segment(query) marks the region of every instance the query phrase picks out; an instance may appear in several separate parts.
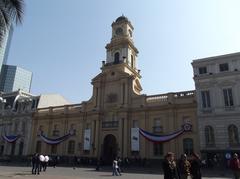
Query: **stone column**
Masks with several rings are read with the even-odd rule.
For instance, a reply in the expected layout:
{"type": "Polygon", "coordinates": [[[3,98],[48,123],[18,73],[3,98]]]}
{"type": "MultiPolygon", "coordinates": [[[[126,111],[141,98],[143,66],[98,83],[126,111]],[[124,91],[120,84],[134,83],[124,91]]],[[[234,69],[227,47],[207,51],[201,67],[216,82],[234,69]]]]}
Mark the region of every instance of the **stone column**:
{"type": "Polygon", "coordinates": [[[127,114],[123,120],[123,136],[122,134],[123,138],[123,155],[124,159],[126,157],[128,157],[128,140],[129,142],[128,137],[128,126],[127,122],[128,124],[127,114]]]}

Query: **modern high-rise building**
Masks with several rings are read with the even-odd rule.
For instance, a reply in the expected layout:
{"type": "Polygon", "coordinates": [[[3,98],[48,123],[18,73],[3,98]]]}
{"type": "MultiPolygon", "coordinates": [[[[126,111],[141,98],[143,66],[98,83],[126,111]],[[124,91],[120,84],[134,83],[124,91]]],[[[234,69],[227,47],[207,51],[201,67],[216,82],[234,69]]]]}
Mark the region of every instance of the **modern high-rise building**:
{"type": "Polygon", "coordinates": [[[10,92],[15,91],[20,89],[21,90],[25,92],[30,92],[31,83],[32,79],[32,72],[29,71],[24,69],[17,66],[7,65],[2,65],[2,68],[0,76],[0,91],[5,92],[10,92]]]}
{"type": "Polygon", "coordinates": [[[2,65],[7,63],[7,60],[10,47],[12,37],[13,31],[13,27],[11,26],[9,30],[6,32],[5,37],[3,40],[3,42],[4,43],[0,44],[0,73],[1,71],[2,65]]]}

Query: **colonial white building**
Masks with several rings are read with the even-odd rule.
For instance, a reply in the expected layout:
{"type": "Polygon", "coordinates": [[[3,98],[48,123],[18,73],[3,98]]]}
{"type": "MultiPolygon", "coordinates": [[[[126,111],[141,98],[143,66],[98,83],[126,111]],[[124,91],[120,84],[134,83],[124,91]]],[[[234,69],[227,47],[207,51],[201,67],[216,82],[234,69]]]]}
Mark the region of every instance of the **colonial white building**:
{"type": "Polygon", "coordinates": [[[36,109],[38,104],[39,96],[35,96],[33,95],[19,90],[14,92],[8,93],[1,93],[0,98],[0,132],[1,136],[0,143],[0,155],[25,155],[28,153],[29,145],[30,135],[28,135],[31,131],[32,117],[31,119],[32,114],[36,109]],[[14,140],[14,136],[17,138],[14,140]]]}
{"type": "Polygon", "coordinates": [[[200,149],[203,154],[207,154],[208,159],[215,155],[224,157],[228,153],[236,151],[240,151],[239,135],[240,127],[240,53],[231,54],[201,59],[193,60],[192,64],[194,73],[194,78],[198,104],[198,125],[200,137],[200,149]]]}
{"type": "Polygon", "coordinates": [[[0,156],[6,155],[11,156],[24,156],[28,155],[32,144],[28,141],[31,141],[32,119],[32,115],[38,108],[42,108],[57,105],[61,105],[70,104],[63,97],[57,94],[53,94],[36,96],[29,93],[24,92],[20,90],[8,93],[0,93],[0,138],[0,156]]]}

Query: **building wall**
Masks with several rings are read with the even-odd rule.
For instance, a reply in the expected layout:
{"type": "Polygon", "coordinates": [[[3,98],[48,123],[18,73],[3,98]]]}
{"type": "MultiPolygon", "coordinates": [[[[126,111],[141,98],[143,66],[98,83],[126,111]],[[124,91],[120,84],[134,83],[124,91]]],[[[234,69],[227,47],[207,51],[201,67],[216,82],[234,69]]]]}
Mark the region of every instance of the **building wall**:
{"type": "Polygon", "coordinates": [[[200,138],[200,147],[203,152],[216,154],[220,152],[220,153],[224,154],[228,152],[237,151],[239,152],[239,140],[235,145],[231,145],[229,141],[229,131],[228,127],[231,125],[235,125],[238,129],[236,138],[240,139],[239,138],[240,134],[240,122],[239,118],[240,112],[240,96],[239,92],[240,88],[240,53],[235,53],[221,56],[213,57],[202,59],[194,60],[192,64],[194,73],[194,78],[196,89],[198,105],[198,118],[200,138]],[[206,136],[206,126],[212,126],[214,133],[214,144],[209,145],[206,136]],[[208,108],[203,106],[204,100],[202,96],[202,91],[209,91],[210,101],[211,104],[208,108]],[[233,100],[233,104],[227,105],[224,103],[226,102],[223,90],[226,89],[231,89],[231,99],[233,100]],[[224,70],[220,70],[220,64],[227,64],[228,68],[224,70]],[[205,72],[201,74],[199,68],[206,68],[205,72]]]}
{"type": "Polygon", "coordinates": [[[146,104],[142,107],[134,108],[116,108],[112,109],[108,107],[110,110],[101,111],[94,108],[88,111],[86,111],[88,103],[82,104],[60,106],[58,107],[38,109],[38,112],[34,114],[33,123],[33,130],[32,137],[33,135],[31,154],[37,151],[36,146],[38,141],[42,141],[41,153],[51,155],[55,154],[65,156],[72,156],[77,155],[83,157],[89,157],[100,158],[103,154],[104,139],[109,133],[115,136],[117,141],[118,155],[122,157],[127,157],[134,158],[136,154],[131,151],[131,127],[139,127],[153,133],[154,119],[160,118],[163,129],[162,134],[168,134],[181,129],[181,125],[186,122],[192,123],[193,127],[192,132],[186,133],[176,139],[163,144],[164,151],[162,155],[158,156],[154,156],[153,151],[153,143],[140,136],[140,151],[138,157],[150,159],[162,159],[165,154],[169,151],[175,152],[178,158],[183,152],[183,139],[188,138],[193,139],[194,145],[194,151],[198,153],[198,139],[196,119],[196,101],[195,103],[194,92],[192,96],[184,97],[180,100],[186,101],[178,104],[162,104],[161,101],[156,100],[151,102],[151,104],[146,104]],[[63,142],[57,146],[57,153],[52,153],[50,145],[44,143],[37,135],[41,126],[44,133],[47,137],[54,138],[67,134],[71,127],[72,123],[76,131],[76,135],[63,142]],[[88,152],[84,152],[83,148],[84,134],[84,129],[86,129],[91,128],[91,150],[88,152]],[[71,154],[68,153],[68,143],[71,139],[75,141],[75,151],[71,154]],[[113,121],[117,121],[118,125],[114,127],[104,127],[104,122],[111,122],[113,121]],[[58,136],[52,136],[55,124],[60,132],[58,136]],[[137,126],[133,126],[133,120],[137,120],[137,126]],[[111,117],[113,113],[115,116],[113,120],[111,117]]]}
{"type": "Polygon", "coordinates": [[[16,66],[8,65],[3,65],[2,71],[0,77],[0,91],[7,92],[11,92],[16,91],[20,89],[23,91],[28,92],[30,92],[30,90],[32,79],[32,72],[26,70],[16,66]]]}
{"type": "Polygon", "coordinates": [[[12,135],[19,135],[20,137],[14,143],[10,143],[6,141],[1,138],[0,143],[0,156],[4,155],[27,156],[30,152],[31,141],[32,125],[32,114],[37,107],[37,103],[38,97],[27,93],[25,93],[19,90],[14,92],[8,93],[1,93],[0,96],[0,134],[9,136],[12,135]]]}

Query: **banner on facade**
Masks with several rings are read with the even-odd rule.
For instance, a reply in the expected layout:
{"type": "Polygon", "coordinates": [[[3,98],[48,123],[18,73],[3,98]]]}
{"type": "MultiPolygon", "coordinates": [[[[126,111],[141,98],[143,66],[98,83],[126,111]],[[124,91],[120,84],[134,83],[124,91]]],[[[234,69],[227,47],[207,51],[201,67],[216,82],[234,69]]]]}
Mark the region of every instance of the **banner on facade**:
{"type": "Polygon", "coordinates": [[[131,128],[131,151],[139,151],[139,128],[131,128]]]}
{"type": "Polygon", "coordinates": [[[84,132],[84,150],[90,150],[91,145],[90,141],[91,143],[90,139],[91,135],[91,130],[89,129],[85,129],[84,132]]]}
{"type": "Polygon", "coordinates": [[[153,133],[148,132],[140,128],[139,131],[142,136],[148,140],[152,142],[157,143],[167,142],[174,139],[179,136],[186,132],[190,132],[192,129],[192,125],[188,123],[186,123],[182,125],[182,129],[179,130],[169,134],[163,135],[157,135],[153,133]]]}
{"type": "Polygon", "coordinates": [[[63,136],[56,138],[50,138],[44,135],[43,132],[39,132],[41,133],[39,135],[42,140],[46,143],[50,145],[56,145],[66,140],[71,136],[74,135],[70,132],[67,134],[63,136]]]}
{"type": "Polygon", "coordinates": [[[19,135],[9,135],[3,134],[5,135],[2,135],[3,140],[8,142],[9,143],[13,143],[18,140],[21,136],[19,135]]]}

